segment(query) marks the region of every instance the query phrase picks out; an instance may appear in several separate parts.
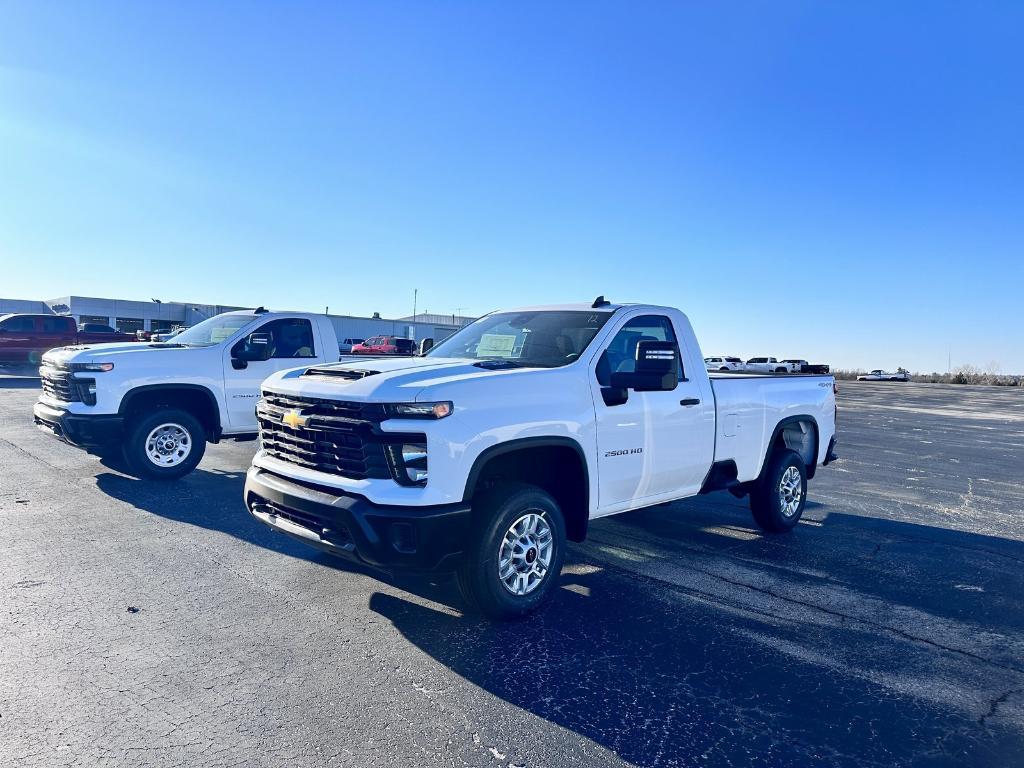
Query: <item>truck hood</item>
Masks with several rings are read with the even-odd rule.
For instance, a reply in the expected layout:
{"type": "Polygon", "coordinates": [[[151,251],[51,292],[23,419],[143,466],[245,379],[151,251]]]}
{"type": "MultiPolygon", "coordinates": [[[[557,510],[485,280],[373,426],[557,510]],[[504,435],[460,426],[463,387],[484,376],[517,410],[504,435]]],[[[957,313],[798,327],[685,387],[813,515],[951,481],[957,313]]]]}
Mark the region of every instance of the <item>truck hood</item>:
{"type": "Polygon", "coordinates": [[[284,394],[375,402],[412,402],[418,400],[429,400],[431,391],[449,385],[502,377],[530,375],[551,370],[534,368],[503,368],[481,367],[478,361],[454,358],[377,358],[311,366],[277,373],[265,380],[262,387],[284,394]]]}
{"type": "MultiPolygon", "coordinates": [[[[42,359],[44,364],[62,365],[74,362],[112,362],[116,364],[130,356],[145,355],[167,355],[201,351],[207,348],[181,346],[173,343],[149,343],[134,341],[133,342],[84,344],[53,349],[44,354],[42,359]]],[[[148,356],[147,360],[154,359],[148,356]]]]}

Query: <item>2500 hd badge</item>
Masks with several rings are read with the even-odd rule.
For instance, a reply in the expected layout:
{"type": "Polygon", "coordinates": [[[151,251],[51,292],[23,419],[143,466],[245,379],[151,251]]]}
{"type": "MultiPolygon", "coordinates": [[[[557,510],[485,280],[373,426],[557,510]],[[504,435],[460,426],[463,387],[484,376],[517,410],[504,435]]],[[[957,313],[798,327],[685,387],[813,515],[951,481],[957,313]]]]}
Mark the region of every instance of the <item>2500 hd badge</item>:
{"type": "Polygon", "coordinates": [[[613,457],[626,455],[639,454],[643,453],[643,447],[637,448],[608,451],[604,454],[607,457],[613,457]]]}

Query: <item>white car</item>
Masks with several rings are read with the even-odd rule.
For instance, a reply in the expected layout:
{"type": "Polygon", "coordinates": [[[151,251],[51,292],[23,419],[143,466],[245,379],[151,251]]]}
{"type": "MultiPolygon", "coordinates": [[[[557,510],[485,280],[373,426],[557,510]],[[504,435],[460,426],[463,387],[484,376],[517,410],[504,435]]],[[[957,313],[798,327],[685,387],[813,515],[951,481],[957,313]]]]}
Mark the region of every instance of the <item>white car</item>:
{"type": "Polygon", "coordinates": [[[78,345],[51,350],[43,356],[40,370],[42,393],[33,409],[36,424],[67,442],[100,452],[121,451],[132,474],[149,479],[174,479],[190,472],[201,460],[207,443],[227,438],[254,439],[257,429],[255,409],[262,381],[270,375],[302,363],[313,365],[338,361],[338,344],[331,321],[324,315],[270,312],[262,309],[220,314],[181,332],[168,342],[141,344],[137,342],[78,345]]]}
{"type": "Polygon", "coordinates": [[[353,346],[364,343],[364,338],[345,338],[339,342],[339,353],[344,355],[351,354],[353,346]]]}
{"type": "Polygon", "coordinates": [[[741,358],[729,356],[722,356],[718,357],[710,357],[704,358],[705,367],[708,372],[735,372],[745,370],[745,365],[741,358]]]}
{"type": "Polygon", "coordinates": [[[749,372],[768,373],[783,373],[790,372],[789,366],[785,363],[773,357],[755,357],[746,361],[745,366],[745,370],[749,372]]]}
{"type": "Polygon", "coordinates": [[[889,381],[908,382],[910,379],[910,373],[903,369],[899,369],[895,372],[887,372],[881,369],[875,369],[867,374],[859,375],[857,381],[889,381]]]}
{"type": "Polygon", "coordinates": [[[689,321],[680,310],[661,306],[609,304],[601,297],[592,304],[525,308],[488,314],[438,343],[426,356],[308,365],[274,374],[264,382],[258,410],[260,445],[247,476],[242,498],[252,515],[265,524],[320,550],[389,569],[454,570],[469,603],[493,618],[512,618],[537,609],[555,590],[568,541],[584,541],[589,520],[723,489],[741,497],[749,494],[755,522],[768,532],[786,532],[798,524],[807,496],[807,480],[835,457],[836,387],[832,376],[710,378],[689,321]]]}

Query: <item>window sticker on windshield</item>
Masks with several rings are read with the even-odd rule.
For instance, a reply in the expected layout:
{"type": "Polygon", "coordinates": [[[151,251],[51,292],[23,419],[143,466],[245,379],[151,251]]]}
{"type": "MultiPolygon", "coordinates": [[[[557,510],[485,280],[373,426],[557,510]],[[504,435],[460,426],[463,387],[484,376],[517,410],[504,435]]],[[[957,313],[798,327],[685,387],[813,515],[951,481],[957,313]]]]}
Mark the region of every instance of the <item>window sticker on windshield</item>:
{"type": "Polygon", "coordinates": [[[483,334],[478,345],[476,353],[478,357],[485,357],[508,358],[513,357],[514,348],[517,337],[513,335],[489,334],[483,334]]]}

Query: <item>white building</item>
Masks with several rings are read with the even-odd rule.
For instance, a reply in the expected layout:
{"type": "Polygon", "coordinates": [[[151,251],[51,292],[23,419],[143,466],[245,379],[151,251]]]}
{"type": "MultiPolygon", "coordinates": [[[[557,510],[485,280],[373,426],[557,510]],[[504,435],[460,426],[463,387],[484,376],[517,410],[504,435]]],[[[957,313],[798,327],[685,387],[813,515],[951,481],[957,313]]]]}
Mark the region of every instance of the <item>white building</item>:
{"type": "MultiPolygon", "coordinates": [[[[0,315],[10,313],[49,313],[73,316],[79,324],[94,323],[108,325],[124,332],[169,330],[176,326],[191,326],[220,313],[246,308],[232,306],[163,301],[139,301],[79,296],[66,296],[43,301],[0,298],[0,315]]],[[[378,335],[389,335],[421,341],[427,337],[438,341],[472,320],[461,316],[420,314],[413,318],[386,319],[376,314],[370,318],[342,315],[329,315],[339,339],[353,338],[364,339],[378,335]]],[[[282,309],[270,305],[269,309],[282,309]]]]}

